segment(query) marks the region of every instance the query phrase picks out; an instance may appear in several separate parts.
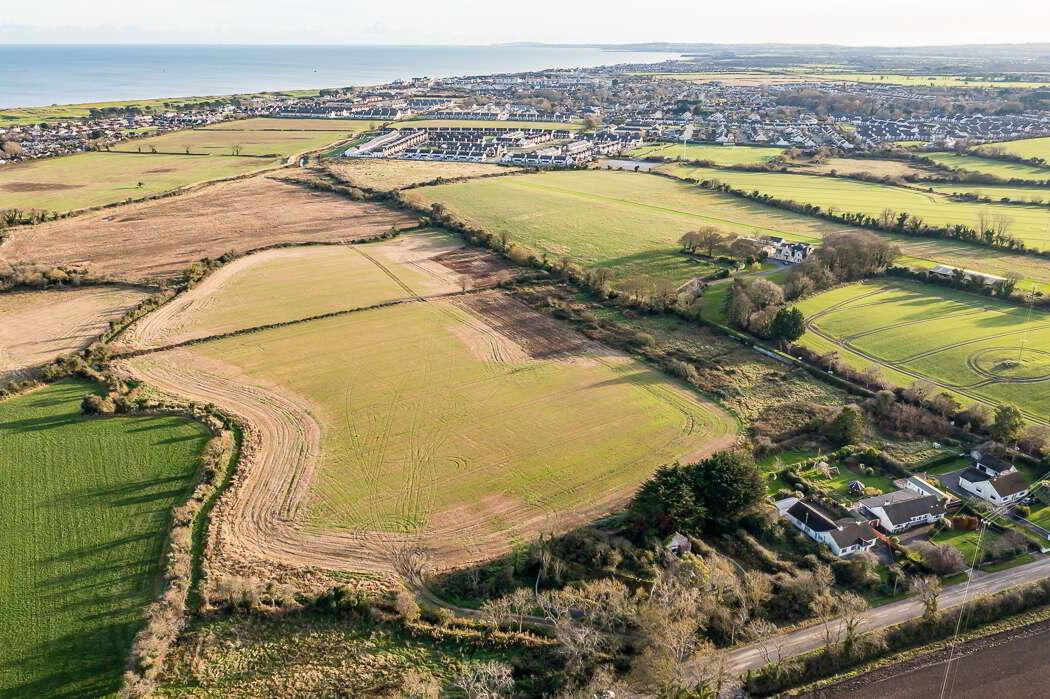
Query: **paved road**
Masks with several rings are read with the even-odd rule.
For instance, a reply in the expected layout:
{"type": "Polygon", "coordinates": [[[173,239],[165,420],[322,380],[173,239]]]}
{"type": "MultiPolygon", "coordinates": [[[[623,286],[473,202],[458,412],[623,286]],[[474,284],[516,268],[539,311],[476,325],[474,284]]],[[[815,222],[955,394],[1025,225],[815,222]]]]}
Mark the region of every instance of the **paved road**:
{"type": "MultiPolygon", "coordinates": [[[[725,655],[725,671],[732,676],[763,666],[770,660],[793,657],[823,647],[825,630],[823,624],[780,635],[730,651],[725,655]]],[[[948,588],[940,595],[939,606],[943,609],[954,607],[965,601],[988,595],[1009,588],[1050,577],[1050,557],[1039,559],[1031,563],[995,573],[978,573],[969,584],[969,590],[965,582],[948,588]]],[[[910,598],[881,606],[867,612],[861,626],[861,630],[874,630],[894,625],[922,614],[924,609],[920,600],[910,598]]]]}

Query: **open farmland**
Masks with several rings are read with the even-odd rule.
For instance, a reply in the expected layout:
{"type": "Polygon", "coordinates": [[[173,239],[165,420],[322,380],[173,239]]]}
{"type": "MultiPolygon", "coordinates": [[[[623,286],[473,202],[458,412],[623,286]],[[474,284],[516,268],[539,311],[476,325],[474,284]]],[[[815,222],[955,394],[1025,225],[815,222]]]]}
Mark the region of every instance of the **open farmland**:
{"type": "MultiPolygon", "coordinates": [[[[76,264],[126,280],[169,279],[200,258],[219,256],[228,251],[244,251],[272,244],[304,242],[334,242],[372,236],[394,227],[411,226],[416,222],[412,218],[376,204],[350,201],[339,195],[314,191],[265,176],[211,185],[181,195],[88,214],[79,217],[16,229],[0,250],[0,260],[11,262],[36,262],[49,265],[76,264]]],[[[126,156],[147,159],[157,156],[126,156]]]]}
{"type": "Polygon", "coordinates": [[[147,153],[152,154],[154,148],[159,153],[218,155],[287,156],[318,149],[341,140],[352,138],[354,134],[366,129],[370,123],[363,121],[343,121],[341,130],[335,120],[323,122],[328,128],[340,130],[294,129],[294,122],[300,120],[288,120],[289,124],[280,130],[271,124],[278,119],[267,119],[262,125],[251,119],[242,121],[228,122],[217,126],[173,132],[153,137],[126,141],[114,146],[113,151],[147,153]]]}
{"type": "Polygon", "coordinates": [[[431,161],[399,160],[379,158],[347,158],[327,162],[327,170],[353,186],[387,191],[432,181],[438,178],[460,178],[509,173],[519,171],[521,168],[492,164],[431,161]]]}
{"type": "Polygon", "coordinates": [[[853,82],[920,87],[986,88],[1036,88],[1045,86],[1047,82],[1003,80],[966,76],[934,74],[870,73],[823,71],[814,71],[805,66],[796,70],[739,72],[655,73],[655,77],[703,82],[719,81],[729,85],[773,85],[806,82],[853,82]]]}
{"type": "Polygon", "coordinates": [[[1036,187],[963,184],[952,183],[950,184],[931,184],[930,186],[936,191],[947,194],[970,194],[990,198],[993,202],[1004,198],[1015,201],[1045,204],[1050,203],[1050,188],[1044,187],[1036,187]]]}
{"type": "MultiPolygon", "coordinates": [[[[405,546],[425,545],[440,566],[477,560],[537,533],[574,525],[615,507],[660,464],[705,454],[735,441],[734,419],[686,388],[630,358],[591,341],[495,290],[363,310],[145,355],[126,361],[132,373],[160,390],[225,407],[249,424],[250,478],[241,484],[219,529],[227,567],[256,569],[259,560],[351,570],[391,571],[405,546]]],[[[387,251],[388,270],[402,282],[419,283],[410,273],[411,259],[387,251]]]]}
{"type": "Polygon", "coordinates": [[[974,294],[903,281],[882,280],[848,285],[810,297],[797,305],[807,317],[809,329],[800,342],[816,351],[837,351],[844,361],[858,367],[876,366],[893,383],[907,386],[916,379],[928,380],[959,395],[965,401],[1014,402],[1031,418],[1045,420],[1050,414],[1050,333],[1050,315],[974,294]]]}
{"type": "Polygon", "coordinates": [[[833,171],[840,175],[848,175],[859,173],[881,177],[901,178],[907,176],[923,177],[933,173],[916,167],[906,162],[895,160],[867,158],[829,158],[821,163],[810,163],[805,161],[793,162],[787,164],[804,174],[825,174],[833,171]]]}
{"type": "Polygon", "coordinates": [[[741,234],[760,233],[816,242],[828,231],[841,230],[845,227],[751,203],[641,172],[576,171],[487,179],[408,190],[405,195],[419,202],[442,202],[456,217],[494,233],[507,233],[513,242],[555,258],[566,256],[586,267],[608,268],[614,284],[679,284],[714,270],[711,264],[692,261],[680,253],[677,241],[683,233],[707,224],[741,234]]]}
{"type": "Polygon", "coordinates": [[[1036,207],[1018,207],[1005,204],[982,204],[952,201],[946,195],[887,185],[837,178],[778,173],[736,171],[678,165],[666,166],[667,171],[676,176],[705,180],[718,180],[735,188],[750,192],[754,190],[780,198],[820,206],[825,209],[832,207],[841,212],[862,212],[876,217],[887,208],[917,216],[930,225],[948,225],[959,224],[975,227],[982,212],[990,217],[1005,216],[1012,221],[1008,232],[1033,248],[1050,250],[1050,212],[1036,207]]]}
{"type": "MultiPolygon", "coordinates": [[[[643,173],[582,171],[486,179],[410,190],[407,197],[422,202],[443,202],[459,219],[498,234],[506,232],[514,242],[554,257],[568,256],[585,267],[608,267],[615,284],[680,284],[691,278],[712,271],[709,265],[692,262],[678,252],[677,240],[683,232],[708,224],[743,235],[766,234],[818,244],[825,233],[855,228],[770,207],[643,173]]],[[[902,263],[924,268],[944,263],[1000,275],[1012,269],[1042,284],[1050,282],[1050,261],[957,241],[912,237],[879,233],[902,248],[902,263]]],[[[783,175],[809,181],[839,181],[834,179],[783,175]]],[[[732,175],[730,171],[704,170],[732,175]]]]}
{"type": "Polygon", "coordinates": [[[6,697],[105,696],[117,692],[133,635],[140,628],[144,606],[155,597],[170,523],[170,509],[187,497],[199,454],[208,436],[199,424],[172,417],[90,419],[80,416],[80,400],[93,387],[86,382],[64,381],[0,403],[0,495],[4,504],[0,509],[0,599],[0,639],[0,694],[6,697]]]}
{"type": "Polygon", "coordinates": [[[497,259],[490,253],[465,250],[460,243],[447,234],[432,232],[407,234],[394,239],[366,245],[309,246],[274,249],[243,257],[218,269],[190,291],[135,324],[124,341],[131,346],[158,346],[270,324],[285,322],[397,300],[459,291],[461,287],[451,266],[465,257],[497,259]],[[396,278],[390,272],[390,267],[398,267],[396,278]]]}
{"type": "Polygon", "coordinates": [[[993,175],[1007,179],[1015,178],[1036,181],[1050,180],[1050,168],[1045,168],[1024,164],[1014,163],[968,154],[944,153],[923,153],[922,155],[929,158],[942,165],[965,170],[993,175]]]}
{"type": "Polygon", "coordinates": [[[91,286],[71,289],[11,292],[0,294],[0,317],[4,318],[0,326],[0,384],[10,379],[20,370],[45,363],[59,355],[78,350],[87,345],[105,330],[109,321],[114,321],[146,295],[142,291],[125,287],[91,286]]]}
{"type": "Polygon", "coordinates": [[[1044,137],[1042,138],[1037,138],[1000,142],[989,144],[983,147],[990,148],[1002,148],[1009,154],[1028,159],[1036,158],[1040,158],[1050,164],[1050,137],[1044,137]]]}
{"type": "Polygon", "coordinates": [[[264,117],[222,122],[205,127],[210,131],[322,131],[348,134],[371,130],[380,126],[383,122],[375,121],[347,119],[264,117]]]}
{"type": "Polygon", "coordinates": [[[150,154],[107,152],[89,152],[67,156],[28,161],[0,168],[0,209],[13,208],[65,212],[142,198],[197,183],[239,175],[280,165],[283,159],[252,157],[150,154]]]}
{"type": "Polygon", "coordinates": [[[706,145],[702,144],[688,144],[660,143],[638,147],[629,152],[630,157],[643,157],[656,156],[674,159],[710,161],[718,165],[760,164],[784,153],[784,149],[775,147],[706,145]]]}

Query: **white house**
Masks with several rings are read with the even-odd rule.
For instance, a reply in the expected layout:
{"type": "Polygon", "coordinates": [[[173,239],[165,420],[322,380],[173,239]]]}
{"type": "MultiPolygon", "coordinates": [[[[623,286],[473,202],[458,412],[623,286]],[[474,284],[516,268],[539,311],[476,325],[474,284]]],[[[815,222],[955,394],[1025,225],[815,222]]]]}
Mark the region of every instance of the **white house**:
{"type": "Polygon", "coordinates": [[[808,244],[804,243],[785,241],[779,241],[774,245],[773,252],[769,255],[773,259],[792,264],[796,264],[805,260],[812,250],[812,246],[808,244]]]}
{"type": "Polygon", "coordinates": [[[974,460],[974,465],[959,475],[959,487],[995,505],[1019,501],[1029,493],[1028,483],[1024,477],[1012,464],[980,450],[974,450],[971,454],[974,460]]]}
{"type": "Polygon", "coordinates": [[[835,555],[842,557],[872,548],[875,544],[877,536],[870,524],[847,517],[835,521],[812,505],[794,497],[789,497],[775,503],[780,515],[814,540],[827,545],[835,555]]]}
{"type": "Polygon", "coordinates": [[[893,534],[918,526],[932,523],[945,514],[946,508],[945,500],[935,495],[925,494],[909,489],[905,489],[860,500],[857,504],[860,510],[868,514],[885,532],[893,534]]]}

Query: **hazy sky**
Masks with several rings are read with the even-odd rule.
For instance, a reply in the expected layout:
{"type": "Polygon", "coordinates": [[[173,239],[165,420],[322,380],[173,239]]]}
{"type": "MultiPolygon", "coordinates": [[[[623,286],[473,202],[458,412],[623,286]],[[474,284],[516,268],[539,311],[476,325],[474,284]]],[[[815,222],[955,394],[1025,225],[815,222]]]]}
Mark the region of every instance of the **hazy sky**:
{"type": "Polygon", "coordinates": [[[50,0],[46,2],[5,2],[0,18],[0,43],[70,42],[137,43],[162,42],[428,44],[477,44],[521,41],[617,43],[655,41],[734,43],[772,42],[877,45],[1050,42],[1050,1],[1046,0],[795,0],[658,0],[651,2],[576,0],[398,0],[383,2],[355,0],[314,0],[295,2],[267,0],[170,0],[163,2],[116,0],[50,0]]]}

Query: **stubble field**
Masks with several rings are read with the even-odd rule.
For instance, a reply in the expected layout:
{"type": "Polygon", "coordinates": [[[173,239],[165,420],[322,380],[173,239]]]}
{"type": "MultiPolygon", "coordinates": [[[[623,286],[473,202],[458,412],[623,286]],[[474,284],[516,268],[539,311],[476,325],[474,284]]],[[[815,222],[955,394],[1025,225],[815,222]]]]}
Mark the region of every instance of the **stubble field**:
{"type": "Polygon", "coordinates": [[[350,201],[340,195],[314,191],[265,176],[207,186],[181,195],[88,214],[65,220],[16,229],[0,250],[0,260],[11,262],[35,262],[48,265],[79,264],[101,273],[132,281],[171,277],[203,257],[217,257],[228,251],[243,251],[273,244],[299,242],[334,242],[376,235],[393,227],[414,225],[414,219],[376,204],[350,201]]]}
{"type": "Polygon", "coordinates": [[[378,190],[391,190],[431,181],[438,178],[456,178],[513,173],[521,168],[492,164],[380,159],[376,158],[348,158],[328,162],[327,169],[352,185],[378,190]]]}
{"type": "Polygon", "coordinates": [[[784,153],[784,149],[776,147],[742,146],[727,146],[700,144],[659,143],[639,147],[632,150],[629,155],[633,157],[641,157],[656,156],[668,158],[680,158],[684,160],[700,160],[711,161],[718,165],[760,164],[784,153]]]}

